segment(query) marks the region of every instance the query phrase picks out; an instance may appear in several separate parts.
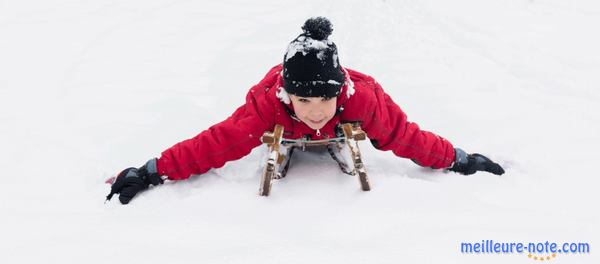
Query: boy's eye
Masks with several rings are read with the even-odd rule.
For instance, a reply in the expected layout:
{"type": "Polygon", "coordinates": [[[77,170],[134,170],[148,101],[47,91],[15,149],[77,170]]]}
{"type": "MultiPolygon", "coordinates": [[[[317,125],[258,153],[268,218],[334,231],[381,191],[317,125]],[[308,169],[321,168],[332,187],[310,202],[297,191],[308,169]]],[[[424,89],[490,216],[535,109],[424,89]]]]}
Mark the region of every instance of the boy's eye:
{"type": "Polygon", "coordinates": [[[309,102],[309,100],[305,98],[300,98],[299,101],[302,102],[309,102]]]}
{"type": "Polygon", "coordinates": [[[323,101],[327,102],[325,101],[329,101],[333,98],[329,97],[331,98],[325,98],[325,97],[321,100],[323,101]]]}

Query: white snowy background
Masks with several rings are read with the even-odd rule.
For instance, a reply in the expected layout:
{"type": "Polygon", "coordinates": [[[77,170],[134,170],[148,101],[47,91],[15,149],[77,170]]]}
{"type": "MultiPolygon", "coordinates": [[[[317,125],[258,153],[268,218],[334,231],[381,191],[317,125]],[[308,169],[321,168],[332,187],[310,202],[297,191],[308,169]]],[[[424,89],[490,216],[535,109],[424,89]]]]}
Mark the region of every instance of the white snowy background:
{"type": "Polygon", "coordinates": [[[586,242],[591,244],[591,254],[558,255],[551,263],[599,263],[600,236],[598,204],[600,131],[600,5],[597,1],[521,0],[428,0],[294,1],[72,0],[34,1],[0,0],[0,263],[535,263],[524,254],[461,254],[460,243],[490,239],[503,242],[586,242]],[[328,16],[334,24],[332,39],[338,46],[342,65],[374,76],[415,123],[444,137],[467,151],[484,153],[505,167],[507,173],[500,177],[483,172],[468,177],[424,169],[389,152],[376,151],[367,141],[361,144],[372,184],[372,192],[360,192],[357,179],[340,173],[335,163],[326,155],[302,153],[295,157],[288,178],[274,183],[271,197],[258,197],[260,147],[244,158],[186,181],[172,182],[142,193],[125,207],[116,200],[103,204],[110,187],[103,181],[126,167],[138,166],[181,140],[187,139],[229,116],[244,100],[245,93],[274,65],[281,62],[287,44],[301,32],[300,27],[309,16],[328,16]]]}

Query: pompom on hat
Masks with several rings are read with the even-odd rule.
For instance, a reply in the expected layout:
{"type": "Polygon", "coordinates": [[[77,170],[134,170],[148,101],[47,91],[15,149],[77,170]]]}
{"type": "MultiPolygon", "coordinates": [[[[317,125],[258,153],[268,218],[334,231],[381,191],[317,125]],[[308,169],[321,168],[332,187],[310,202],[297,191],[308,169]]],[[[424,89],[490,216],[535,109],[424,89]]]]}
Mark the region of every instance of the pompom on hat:
{"type": "Polygon", "coordinates": [[[345,75],[343,70],[340,65],[336,46],[332,41],[328,39],[333,30],[331,22],[326,17],[315,17],[307,20],[302,27],[303,33],[301,34],[288,45],[287,51],[284,56],[283,71],[284,88],[288,94],[304,97],[323,97],[330,98],[338,96],[345,81],[345,75]]]}

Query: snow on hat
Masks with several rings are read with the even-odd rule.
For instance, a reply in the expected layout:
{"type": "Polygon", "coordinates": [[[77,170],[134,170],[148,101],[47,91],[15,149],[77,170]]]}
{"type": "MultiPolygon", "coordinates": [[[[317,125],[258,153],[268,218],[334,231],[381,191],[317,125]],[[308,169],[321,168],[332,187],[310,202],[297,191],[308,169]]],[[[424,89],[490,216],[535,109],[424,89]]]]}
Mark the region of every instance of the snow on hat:
{"type": "Polygon", "coordinates": [[[288,45],[287,51],[284,56],[283,71],[284,88],[287,93],[303,97],[335,97],[340,93],[341,88],[345,81],[345,75],[339,63],[336,45],[328,38],[333,31],[331,22],[326,17],[315,17],[307,20],[302,27],[303,33],[301,34],[288,45]]]}

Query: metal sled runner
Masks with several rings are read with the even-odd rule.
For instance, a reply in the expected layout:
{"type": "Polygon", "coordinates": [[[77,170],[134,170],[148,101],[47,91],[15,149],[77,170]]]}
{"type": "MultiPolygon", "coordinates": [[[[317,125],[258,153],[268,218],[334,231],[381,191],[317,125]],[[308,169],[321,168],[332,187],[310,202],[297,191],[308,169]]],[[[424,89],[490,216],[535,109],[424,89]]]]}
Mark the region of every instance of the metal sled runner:
{"type": "Polygon", "coordinates": [[[335,138],[318,140],[296,139],[283,139],[283,126],[279,125],[275,126],[274,131],[268,131],[263,134],[261,141],[268,146],[268,155],[260,183],[259,195],[267,197],[270,193],[272,180],[285,177],[290,164],[291,157],[295,148],[299,148],[303,150],[307,147],[322,146],[327,147],[328,152],[339,165],[344,173],[358,177],[362,191],[370,191],[370,185],[357,142],[366,139],[366,133],[356,124],[345,123],[341,126],[343,135],[335,138]],[[340,152],[346,149],[348,149],[346,162],[336,155],[335,150],[340,152]]]}

